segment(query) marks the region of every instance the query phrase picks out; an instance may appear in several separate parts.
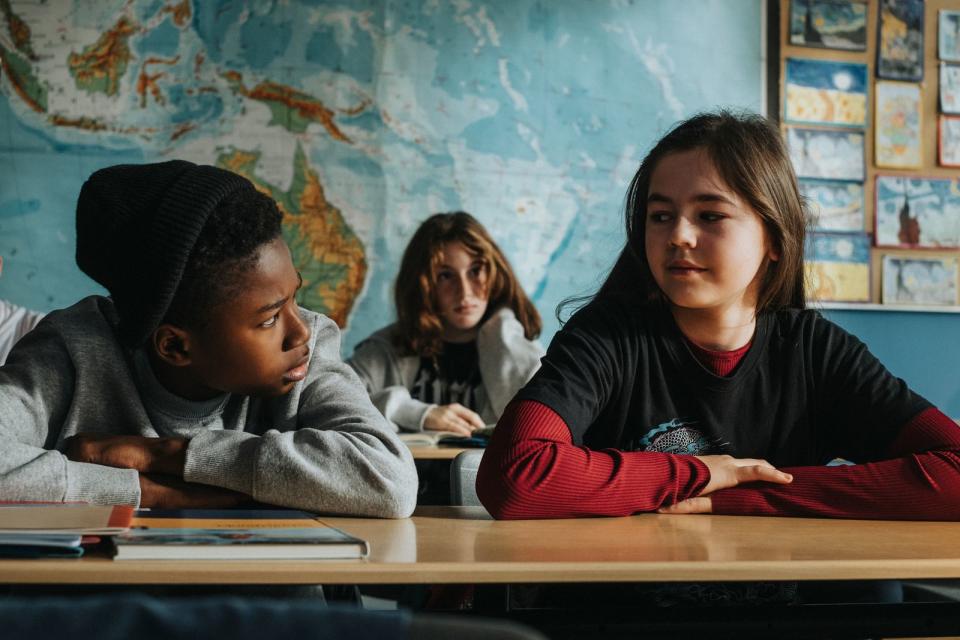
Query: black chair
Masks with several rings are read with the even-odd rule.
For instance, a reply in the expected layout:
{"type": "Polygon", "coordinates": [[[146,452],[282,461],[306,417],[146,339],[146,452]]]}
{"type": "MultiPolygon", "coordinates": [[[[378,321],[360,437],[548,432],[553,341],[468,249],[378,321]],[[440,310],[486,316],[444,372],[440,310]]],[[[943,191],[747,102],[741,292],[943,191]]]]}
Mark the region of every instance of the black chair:
{"type": "Polygon", "coordinates": [[[436,616],[405,611],[370,611],[354,607],[328,606],[321,601],[304,598],[286,599],[228,596],[207,596],[188,598],[150,596],[139,594],[87,595],[72,597],[0,597],[0,617],[3,621],[3,640],[76,640],[92,638],[99,640],[194,640],[205,638],[220,640],[261,640],[265,638],[288,638],[292,640],[438,640],[449,638],[460,640],[542,640],[543,636],[515,623],[464,616],[436,616]]]}

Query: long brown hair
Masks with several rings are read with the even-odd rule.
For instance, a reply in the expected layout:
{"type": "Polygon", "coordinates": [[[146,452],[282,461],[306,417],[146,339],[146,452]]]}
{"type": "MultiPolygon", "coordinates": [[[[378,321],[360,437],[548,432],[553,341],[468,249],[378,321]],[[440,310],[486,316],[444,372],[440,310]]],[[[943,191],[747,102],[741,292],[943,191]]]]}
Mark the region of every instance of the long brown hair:
{"type": "Polygon", "coordinates": [[[521,287],[506,257],[481,224],[470,214],[460,211],[431,215],[415,232],[403,254],[395,287],[395,300],[398,318],[396,338],[399,346],[412,353],[429,358],[441,352],[443,326],[436,307],[436,278],[438,268],[442,262],[444,246],[454,242],[462,243],[470,253],[482,260],[486,271],[487,310],[481,322],[485,321],[498,310],[505,307],[510,308],[524,329],[525,337],[531,340],[539,336],[542,325],[540,315],[521,287]]]}
{"type": "MultiPolygon", "coordinates": [[[[725,182],[757,212],[780,259],[768,262],[758,295],[757,313],[785,308],[805,308],[803,256],[806,218],[794,171],[780,133],[770,121],[756,114],[719,111],[699,114],[677,125],[658,142],[643,160],[628,189],[626,200],[626,244],[610,273],[594,297],[621,294],[636,296],[645,302],[663,301],[664,297],[650,271],[645,249],[645,228],[647,201],[652,175],[660,160],[669,154],[698,149],[704,150],[725,182]]],[[[560,307],[583,300],[582,298],[564,301],[560,307]]]]}

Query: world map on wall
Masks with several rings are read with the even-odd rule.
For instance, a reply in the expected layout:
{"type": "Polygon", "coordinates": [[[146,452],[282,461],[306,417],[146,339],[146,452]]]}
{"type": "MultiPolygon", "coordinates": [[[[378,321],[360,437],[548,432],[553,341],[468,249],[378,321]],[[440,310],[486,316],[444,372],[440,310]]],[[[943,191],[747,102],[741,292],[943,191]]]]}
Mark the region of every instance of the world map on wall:
{"type": "Polygon", "coordinates": [[[622,244],[621,217],[625,189],[648,146],[670,125],[696,111],[723,105],[759,110],[761,100],[760,3],[709,1],[510,2],[353,0],[349,2],[101,0],[43,2],[0,0],[0,253],[6,260],[0,295],[42,311],[67,305],[99,289],[73,263],[75,197],[88,174],[110,164],[182,158],[235,170],[277,200],[284,214],[284,235],[304,279],[300,304],[327,314],[347,329],[348,346],[392,319],[392,282],[407,240],[422,220],[436,211],[469,210],[488,227],[546,320],[545,337],[556,327],[551,310],[562,298],[594,289],[622,244]]]}

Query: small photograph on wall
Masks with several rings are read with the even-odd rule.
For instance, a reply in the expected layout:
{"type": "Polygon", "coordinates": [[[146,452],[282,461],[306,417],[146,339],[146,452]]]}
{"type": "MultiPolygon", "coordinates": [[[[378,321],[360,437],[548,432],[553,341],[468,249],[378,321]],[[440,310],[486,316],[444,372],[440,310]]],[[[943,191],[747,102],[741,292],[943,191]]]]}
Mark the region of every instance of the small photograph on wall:
{"type": "Polygon", "coordinates": [[[792,163],[799,178],[815,178],[864,182],[864,136],[863,132],[822,129],[811,129],[795,127],[788,127],[788,147],[792,163]]]}
{"type": "Polygon", "coordinates": [[[806,201],[810,229],[824,231],[864,231],[864,188],[862,183],[827,180],[799,179],[799,188],[806,201]]]}
{"type": "Polygon", "coordinates": [[[843,234],[814,232],[808,235],[807,240],[805,268],[808,295],[812,301],[870,302],[870,246],[869,237],[862,233],[851,233],[843,234]]]}
{"type": "Polygon", "coordinates": [[[948,167],[960,167],[960,117],[954,116],[941,115],[939,120],[938,131],[938,156],[940,165],[948,167]]]}
{"type": "Polygon", "coordinates": [[[951,114],[960,114],[960,65],[956,65],[945,63],[940,63],[940,91],[939,95],[941,112],[951,114]]]}
{"type": "Polygon", "coordinates": [[[786,59],[786,86],[785,117],[788,122],[808,124],[824,124],[859,127],[865,126],[866,120],[867,86],[867,66],[862,64],[791,58],[786,59]]]}
{"type": "Polygon", "coordinates": [[[876,245],[881,246],[895,246],[917,248],[960,248],[960,179],[893,176],[876,176],[876,245]]]}
{"type": "Polygon", "coordinates": [[[935,258],[889,255],[884,255],[882,261],[882,304],[957,305],[958,258],[935,258]]]}
{"type": "Polygon", "coordinates": [[[923,0],[880,0],[880,13],[877,58],[877,77],[895,80],[920,81],[923,77],[923,35],[924,7],[923,0]]]}
{"type": "Polygon", "coordinates": [[[877,166],[889,168],[916,168],[921,166],[921,149],[922,145],[921,124],[921,95],[920,86],[916,84],[878,81],[876,87],[875,157],[877,166]]]}
{"type": "Polygon", "coordinates": [[[938,16],[938,55],[941,60],[954,61],[960,62],[960,11],[950,10],[940,10],[938,16]]]}
{"type": "Polygon", "coordinates": [[[797,46],[819,47],[852,51],[865,51],[867,47],[866,36],[867,5],[866,1],[825,0],[792,0],[790,22],[791,26],[790,43],[797,46]]]}

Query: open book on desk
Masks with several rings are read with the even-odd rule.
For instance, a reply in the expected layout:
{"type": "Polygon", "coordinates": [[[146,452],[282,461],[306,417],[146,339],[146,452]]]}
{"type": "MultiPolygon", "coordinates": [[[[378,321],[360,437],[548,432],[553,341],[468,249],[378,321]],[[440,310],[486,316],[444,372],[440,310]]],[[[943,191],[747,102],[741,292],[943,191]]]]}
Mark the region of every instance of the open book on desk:
{"type": "Polygon", "coordinates": [[[114,537],[116,552],[114,560],[186,559],[205,560],[306,559],[360,559],[368,554],[368,543],[325,524],[314,515],[300,511],[280,509],[240,510],[212,510],[187,509],[183,510],[139,510],[129,531],[114,537]]]}
{"type": "Polygon", "coordinates": [[[399,438],[409,447],[447,446],[469,448],[480,448],[485,447],[493,430],[495,425],[489,425],[482,429],[475,430],[470,436],[462,436],[451,432],[441,431],[405,432],[399,433],[399,438]]]}

